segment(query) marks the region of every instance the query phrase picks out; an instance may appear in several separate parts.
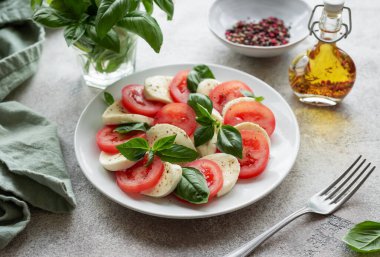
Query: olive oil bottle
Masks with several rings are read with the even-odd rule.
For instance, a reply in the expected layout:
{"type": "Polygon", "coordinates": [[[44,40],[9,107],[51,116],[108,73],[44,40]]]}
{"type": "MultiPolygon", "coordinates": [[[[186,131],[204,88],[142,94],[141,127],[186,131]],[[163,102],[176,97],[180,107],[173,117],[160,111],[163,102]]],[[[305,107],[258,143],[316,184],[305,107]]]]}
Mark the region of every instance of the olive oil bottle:
{"type": "Polygon", "coordinates": [[[292,89],[301,102],[321,106],[333,106],[342,101],[345,96],[349,93],[354,84],[356,76],[356,70],[354,62],[346,52],[337,47],[336,42],[347,36],[351,31],[351,14],[350,9],[344,6],[344,0],[325,0],[323,5],[317,5],[314,9],[310,18],[309,25],[310,34],[313,34],[319,41],[314,47],[299,55],[293,60],[289,68],[289,82],[292,89]],[[313,17],[315,12],[318,7],[323,7],[322,15],[318,21],[313,22],[313,17]],[[342,23],[342,12],[344,9],[348,11],[349,25],[342,23]],[[319,25],[319,29],[315,29],[316,25],[319,25]]]}

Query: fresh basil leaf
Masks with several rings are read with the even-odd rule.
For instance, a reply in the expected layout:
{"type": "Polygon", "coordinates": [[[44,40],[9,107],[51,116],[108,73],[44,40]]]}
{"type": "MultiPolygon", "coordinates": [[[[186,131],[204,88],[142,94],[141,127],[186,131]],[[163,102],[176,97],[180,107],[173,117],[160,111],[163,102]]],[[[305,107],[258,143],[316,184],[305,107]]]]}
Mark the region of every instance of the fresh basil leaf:
{"type": "Polygon", "coordinates": [[[47,27],[55,28],[67,26],[72,23],[76,21],[69,18],[68,18],[66,14],[51,8],[47,7],[42,7],[35,11],[33,15],[33,19],[37,22],[47,27]]]}
{"type": "Polygon", "coordinates": [[[43,0],[31,0],[31,6],[32,10],[34,10],[38,8],[42,5],[43,0]]]}
{"type": "Polygon", "coordinates": [[[148,143],[145,139],[141,138],[134,138],[126,142],[117,146],[116,147],[122,155],[128,159],[128,160],[135,161],[139,160],[144,157],[144,156],[149,149],[149,147],[148,143]]]}
{"type": "Polygon", "coordinates": [[[146,11],[149,15],[151,15],[153,11],[153,0],[142,0],[142,2],[146,11]]]}
{"type": "Polygon", "coordinates": [[[126,134],[133,131],[141,131],[145,132],[149,129],[149,125],[148,125],[145,123],[127,123],[127,124],[119,126],[113,130],[121,134],[126,134]]]}
{"type": "Polygon", "coordinates": [[[128,12],[129,13],[134,11],[137,10],[140,4],[141,0],[130,0],[130,1],[129,5],[130,4],[128,12]]]}
{"type": "Polygon", "coordinates": [[[76,42],[82,37],[85,32],[85,28],[84,24],[78,23],[73,23],[75,24],[71,24],[64,28],[64,37],[68,46],[70,46],[76,42]]]}
{"type": "Polygon", "coordinates": [[[120,52],[120,42],[119,37],[115,30],[111,29],[105,36],[101,38],[97,35],[95,26],[91,25],[86,26],[86,31],[90,38],[96,43],[100,46],[115,52],[118,53],[120,52]]]}
{"type": "Polygon", "coordinates": [[[208,66],[204,65],[196,65],[198,66],[194,66],[192,70],[189,73],[187,79],[187,86],[190,91],[190,92],[195,93],[197,90],[199,83],[203,80],[209,78],[213,79],[215,78],[212,72],[209,68],[208,66]]]}
{"type": "Polygon", "coordinates": [[[104,91],[104,99],[107,105],[109,106],[113,104],[114,102],[114,96],[113,98],[112,94],[108,93],[109,92],[104,91]]]}
{"type": "Polygon", "coordinates": [[[380,223],[372,221],[365,221],[356,225],[344,236],[343,241],[353,250],[357,252],[364,253],[376,252],[380,252],[380,223]]]}
{"type": "Polygon", "coordinates": [[[255,96],[255,94],[250,91],[246,90],[240,90],[241,93],[246,97],[254,98],[256,100],[254,101],[260,102],[264,100],[264,97],[262,96],[255,96]]]}
{"type": "Polygon", "coordinates": [[[196,121],[200,124],[204,126],[211,125],[217,121],[211,116],[211,115],[207,109],[201,105],[197,103],[196,106],[197,111],[198,109],[198,114],[196,118],[196,121]]]}
{"type": "Polygon", "coordinates": [[[156,151],[156,155],[159,156],[162,161],[166,161],[172,163],[176,163],[189,162],[194,160],[198,157],[198,153],[194,150],[184,146],[176,144],[174,144],[170,147],[159,151],[156,151]]]}
{"type": "Polygon", "coordinates": [[[147,167],[151,165],[154,159],[154,152],[151,150],[149,150],[147,160],[147,164],[146,162],[145,167],[147,167]]]}
{"type": "Polygon", "coordinates": [[[175,190],[175,195],[180,198],[192,203],[197,204],[207,203],[209,196],[210,192],[205,178],[202,173],[198,170],[194,168],[188,167],[182,167],[182,177],[175,190]]]}
{"type": "Polygon", "coordinates": [[[242,157],[242,151],[243,149],[242,144],[242,140],[240,132],[235,128],[233,126],[227,125],[222,125],[219,130],[217,137],[217,148],[222,152],[233,155],[234,156],[241,159],[242,157]]]}
{"type": "Polygon", "coordinates": [[[101,39],[107,34],[116,23],[122,19],[127,12],[129,8],[129,0],[101,0],[100,3],[95,21],[96,29],[98,35],[101,39]]]}
{"type": "Polygon", "coordinates": [[[172,1],[173,0],[154,0],[154,1],[157,5],[162,10],[167,14],[167,18],[168,20],[172,20],[174,11],[174,5],[172,1]]]}
{"type": "Polygon", "coordinates": [[[212,113],[213,105],[213,104],[209,97],[205,95],[198,93],[192,93],[189,95],[189,99],[187,103],[192,109],[196,112],[197,116],[201,116],[200,113],[199,109],[197,105],[198,104],[204,107],[210,114],[212,113]]]}
{"type": "Polygon", "coordinates": [[[119,21],[117,25],[124,28],[129,31],[138,35],[142,38],[153,48],[155,52],[159,52],[163,41],[163,37],[162,32],[156,20],[148,14],[139,11],[135,11],[125,15],[123,19],[119,21]]]}
{"type": "Polygon", "coordinates": [[[173,136],[164,137],[156,141],[153,146],[153,151],[159,151],[167,149],[171,147],[174,143],[176,136],[177,135],[171,135],[173,136]]]}
{"type": "Polygon", "coordinates": [[[86,1],[80,0],[82,1],[74,0],[50,0],[49,7],[53,8],[59,11],[66,13],[72,17],[74,18],[78,18],[82,16],[82,15],[85,11],[90,5],[90,1],[86,1]]]}
{"type": "Polygon", "coordinates": [[[196,147],[202,145],[211,140],[214,135],[215,131],[215,129],[213,125],[208,125],[210,126],[201,126],[197,128],[194,134],[194,142],[196,147]]]}

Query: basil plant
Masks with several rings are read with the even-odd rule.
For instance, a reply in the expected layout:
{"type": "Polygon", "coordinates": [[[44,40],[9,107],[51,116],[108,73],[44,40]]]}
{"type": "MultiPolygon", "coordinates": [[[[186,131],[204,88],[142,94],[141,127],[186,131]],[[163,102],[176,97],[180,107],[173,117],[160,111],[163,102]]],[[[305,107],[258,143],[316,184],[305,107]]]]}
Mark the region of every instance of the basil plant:
{"type": "Polygon", "coordinates": [[[134,62],[136,38],[138,36],[142,38],[152,47],[155,52],[159,53],[163,40],[163,36],[159,25],[155,19],[151,16],[155,5],[165,12],[170,21],[173,16],[174,6],[172,0],[31,0],[31,6],[34,11],[33,19],[37,22],[47,27],[54,28],[64,28],[64,37],[68,46],[73,46],[86,56],[87,60],[84,64],[84,70],[88,72],[91,66],[96,71],[102,73],[109,73],[114,72],[119,69],[121,65],[131,58],[134,62]]]}

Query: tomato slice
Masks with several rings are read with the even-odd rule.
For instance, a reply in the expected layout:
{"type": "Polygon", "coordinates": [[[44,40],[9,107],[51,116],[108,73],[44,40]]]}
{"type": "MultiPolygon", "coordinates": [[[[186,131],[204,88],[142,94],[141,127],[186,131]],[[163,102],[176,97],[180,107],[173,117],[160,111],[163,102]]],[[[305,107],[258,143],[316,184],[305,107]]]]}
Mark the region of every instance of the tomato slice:
{"type": "Polygon", "coordinates": [[[186,163],[186,167],[192,167],[198,169],[204,176],[207,182],[210,192],[209,198],[208,200],[210,201],[219,192],[223,185],[223,175],[221,169],[218,164],[210,160],[204,159],[199,159],[194,161],[187,164],[186,163]]]}
{"type": "Polygon", "coordinates": [[[273,112],[267,107],[261,103],[252,101],[253,102],[240,102],[233,105],[226,112],[224,118],[224,123],[233,126],[240,123],[245,122],[251,122],[255,123],[259,125],[266,130],[269,136],[271,136],[275,128],[275,118],[273,112]]]}
{"type": "Polygon", "coordinates": [[[159,124],[164,123],[173,125],[178,127],[184,130],[189,136],[193,134],[197,126],[195,118],[197,117],[193,109],[188,105],[184,103],[171,103],[166,105],[157,113],[155,117],[154,124],[159,124]]]}
{"type": "Polygon", "coordinates": [[[164,166],[162,162],[158,157],[154,157],[153,163],[147,167],[144,165],[148,162],[146,156],[144,159],[138,162],[130,168],[124,171],[118,171],[115,173],[116,177],[116,181],[118,185],[124,192],[129,193],[135,193],[150,189],[157,185],[164,171],[164,166]]]}
{"type": "Polygon", "coordinates": [[[98,132],[96,136],[96,142],[100,150],[110,154],[114,154],[119,153],[119,152],[116,147],[116,146],[126,142],[127,141],[133,138],[138,137],[145,138],[145,132],[135,131],[125,134],[121,134],[117,132],[113,132],[116,127],[117,126],[106,126],[101,129],[98,132]]]}
{"type": "Polygon", "coordinates": [[[261,174],[265,169],[267,165],[269,158],[269,146],[268,142],[266,138],[263,134],[247,130],[241,130],[240,132],[242,137],[243,149],[243,158],[238,160],[241,166],[239,177],[243,179],[255,177],[261,174]]]}
{"type": "Polygon", "coordinates": [[[186,103],[187,103],[189,96],[190,92],[188,88],[187,87],[187,77],[189,72],[188,70],[184,70],[177,73],[169,86],[170,95],[175,102],[186,103]]]}
{"type": "Polygon", "coordinates": [[[122,103],[125,108],[132,113],[139,114],[147,116],[152,117],[161,109],[164,104],[159,102],[152,101],[145,99],[143,94],[144,86],[136,84],[126,85],[122,90],[122,103]]]}
{"type": "Polygon", "coordinates": [[[244,96],[241,92],[241,90],[246,90],[252,92],[253,92],[251,88],[247,85],[244,83],[240,81],[226,81],[228,82],[224,82],[217,86],[210,92],[209,96],[213,103],[213,107],[218,111],[222,113],[223,108],[227,102],[228,102],[239,97],[243,97],[244,96]]]}

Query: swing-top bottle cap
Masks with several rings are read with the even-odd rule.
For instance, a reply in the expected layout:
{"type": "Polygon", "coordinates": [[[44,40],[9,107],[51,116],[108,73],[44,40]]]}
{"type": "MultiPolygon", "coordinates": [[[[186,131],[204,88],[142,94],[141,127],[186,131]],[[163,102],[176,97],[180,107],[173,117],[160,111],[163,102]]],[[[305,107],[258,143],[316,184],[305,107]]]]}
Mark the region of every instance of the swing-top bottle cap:
{"type": "Polygon", "coordinates": [[[341,12],[344,6],[345,0],[324,0],[324,9],[328,12],[334,13],[338,13],[341,12]]]}

